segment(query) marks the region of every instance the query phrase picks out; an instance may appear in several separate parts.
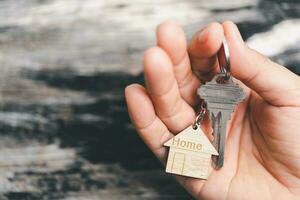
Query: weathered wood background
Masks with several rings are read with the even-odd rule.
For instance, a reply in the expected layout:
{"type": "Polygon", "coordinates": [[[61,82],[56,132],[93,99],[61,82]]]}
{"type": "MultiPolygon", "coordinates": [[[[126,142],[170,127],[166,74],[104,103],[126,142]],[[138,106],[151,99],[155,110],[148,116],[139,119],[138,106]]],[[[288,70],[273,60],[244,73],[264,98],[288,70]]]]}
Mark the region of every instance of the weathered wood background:
{"type": "Polygon", "coordinates": [[[120,0],[20,0],[16,1],[2,0],[0,4],[0,122],[0,199],[178,199],[187,199],[191,198],[172,178],[164,173],[162,167],[137,136],[128,118],[123,98],[123,87],[132,82],[143,82],[140,60],[142,51],[155,43],[154,34],[155,26],[163,20],[174,19],[183,26],[188,36],[211,21],[222,21],[228,19],[236,21],[249,45],[288,67],[295,72],[300,73],[300,4],[298,0],[233,0],[229,1],[219,0],[163,0],[159,1],[145,0],[134,0],[130,1],[120,0]]]}

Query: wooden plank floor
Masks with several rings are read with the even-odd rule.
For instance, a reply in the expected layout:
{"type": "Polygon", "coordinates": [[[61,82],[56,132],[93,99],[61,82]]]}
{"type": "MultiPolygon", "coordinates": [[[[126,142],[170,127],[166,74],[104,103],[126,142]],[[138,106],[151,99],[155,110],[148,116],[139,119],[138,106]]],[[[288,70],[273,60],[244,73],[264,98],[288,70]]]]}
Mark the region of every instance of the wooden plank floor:
{"type": "Polygon", "coordinates": [[[232,20],[237,23],[249,45],[284,65],[300,75],[300,3],[296,1],[266,0],[231,0],[230,3],[219,0],[204,1],[162,0],[158,3],[150,0],[137,1],[111,0],[55,0],[51,1],[31,0],[21,0],[17,1],[1,0],[0,5],[0,126],[0,199],[154,199],[187,199],[191,198],[170,176],[165,174],[163,168],[138,137],[129,121],[123,97],[123,88],[128,84],[134,82],[144,83],[141,73],[141,54],[144,49],[155,44],[155,26],[163,20],[172,19],[178,21],[184,28],[189,39],[195,31],[212,21],[232,20]]]}

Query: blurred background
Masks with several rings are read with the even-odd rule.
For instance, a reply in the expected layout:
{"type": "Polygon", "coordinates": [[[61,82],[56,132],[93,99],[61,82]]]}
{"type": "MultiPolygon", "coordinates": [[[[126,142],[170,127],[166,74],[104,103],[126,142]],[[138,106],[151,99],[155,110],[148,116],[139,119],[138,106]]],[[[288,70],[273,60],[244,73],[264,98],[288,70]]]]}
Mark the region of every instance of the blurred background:
{"type": "Polygon", "coordinates": [[[0,7],[0,179],[0,199],[65,199],[69,200],[86,199],[187,199],[191,198],[169,175],[165,174],[163,168],[138,137],[129,121],[123,95],[123,89],[127,84],[135,82],[143,83],[141,60],[141,54],[146,48],[155,44],[155,27],[164,20],[173,19],[183,26],[188,38],[196,31],[212,21],[232,20],[238,24],[244,38],[249,45],[274,60],[284,65],[294,72],[300,74],[300,0],[162,0],[158,1],[148,0],[109,0],[20,0],[16,1],[0,0],[0,7]]]}

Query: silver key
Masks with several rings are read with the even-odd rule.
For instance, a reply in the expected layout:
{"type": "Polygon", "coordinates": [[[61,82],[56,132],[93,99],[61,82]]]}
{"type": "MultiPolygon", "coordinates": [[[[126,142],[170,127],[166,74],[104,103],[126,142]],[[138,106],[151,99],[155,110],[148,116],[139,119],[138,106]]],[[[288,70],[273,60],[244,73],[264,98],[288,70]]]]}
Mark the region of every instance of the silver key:
{"type": "Polygon", "coordinates": [[[229,51],[226,40],[224,39],[221,47],[217,55],[221,74],[215,75],[212,81],[208,82],[204,85],[199,88],[197,92],[200,97],[205,100],[208,109],[210,113],[210,117],[213,130],[213,134],[214,138],[213,143],[214,147],[218,150],[219,156],[213,158],[215,164],[214,168],[218,169],[223,166],[227,124],[231,117],[231,115],[234,110],[235,105],[242,101],[246,97],[243,89],[233,82],[232,78],[230,74],[229,51]]]}
{"type": "Polygon", "coordinates": [[[219,154],[219,156],[213,158],[215,165],[214,167],[217,169],[221,168],[223,166],[226,135],[227,122],[231,119],[231,114],[234,110],[235,105],[242,101],[244,99],[245,95],[242,89],[238,85],[234,83],[231,76],[227,82],[220,83],[219,80],[223,78],[222,75],[216,75],[212,81],[208,82],[204,85],[203,85],[198,89],[198,93],[202,99],[204,99],[207,105],[207,108],[210,113],[210,118],[212,123],[213,133],[214,139],[212,143],[217,150],[219,154]]]}

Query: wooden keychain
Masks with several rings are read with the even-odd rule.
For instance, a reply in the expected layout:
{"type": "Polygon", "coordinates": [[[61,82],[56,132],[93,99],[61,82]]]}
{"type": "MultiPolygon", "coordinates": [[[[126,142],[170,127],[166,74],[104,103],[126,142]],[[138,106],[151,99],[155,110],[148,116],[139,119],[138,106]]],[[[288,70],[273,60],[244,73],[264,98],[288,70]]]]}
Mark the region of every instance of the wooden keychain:
{"type": "Polygon", "coordinates": [[[196,118],[194,124],[193,124],[166,142],[164,145],[170,148],[166,167],[166,172],[174,174],[192,177],[197,178],[207,179],[212,169],[211,164],[211,155],[218,155],[218,153],[205,134],[201,129],[200,124],[203,119],[206,112],[205,104],[203,101],[199,115],[196,118]]]}
{"type": "Polygon", "coordinates": [[[193,125],[190,126],[166,142],[164,145],[170,148],[166,167],[166,172],[174,174],[187,176],[197,178],[207,179],[213,168],[219,169],[223,166],[227,123],[231,116],[231,113],[234,111],[235,105],[242,101],[245,97],[245,93],[233,80],[230,74],[229,55],[229,50],[225,39],[224,39],[221,47],[217,54],[220,69],[220,73],[215,75],[213,79],[200,87],[197,91],[199,96],[205,101],[201,106],[200,112],[193,125]],[[209,111],[213,132],[214,139],[212,144],[201,129],[200,125],[207,110],[209,111]]]}

